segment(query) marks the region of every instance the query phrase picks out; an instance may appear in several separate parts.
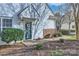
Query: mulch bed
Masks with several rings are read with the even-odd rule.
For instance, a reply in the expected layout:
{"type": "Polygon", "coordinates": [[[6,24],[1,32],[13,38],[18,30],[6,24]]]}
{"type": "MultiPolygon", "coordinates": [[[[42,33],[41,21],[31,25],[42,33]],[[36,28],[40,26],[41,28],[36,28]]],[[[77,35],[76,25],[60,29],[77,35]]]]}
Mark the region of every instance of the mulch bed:
{"type": "Polygon", "coordinates": [[[54,49],[52,50],[57,49],[79,49],[79,40],[71,40],[73,41],[69,40],[64,40],[64,42],[56,41],[52,41],[44,43],[43,45],[46,50],[46,48],[49,49],[54,49]]]}
{"type": "Polygon", "coordinates": [[[0,55],[4,56],[8,56],[6,55],[11,56],[40,56],[38,55],[43,56],[51,56],[49,55],[53,52],[51,51],[58,50],[62,50],[64,53],[64,55],[79,55],[79,40],[70,41],[68,40],[63,41],[65,42],[56,41],[52,41],[46,42],[41,45],[43,45],[43,49],[39,50],[35,50],[34,47],[36,45],[30,46],[25,46],[22,44],[8,45],[4,45],[0,46],[0,55]]]}

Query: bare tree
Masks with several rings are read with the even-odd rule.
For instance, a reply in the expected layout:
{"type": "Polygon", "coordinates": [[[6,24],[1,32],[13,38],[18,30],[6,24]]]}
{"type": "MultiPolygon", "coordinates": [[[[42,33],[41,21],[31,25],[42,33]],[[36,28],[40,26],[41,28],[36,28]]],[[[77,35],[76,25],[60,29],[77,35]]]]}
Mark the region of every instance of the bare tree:
{"type": "Polygon", "coordinates": [[[69,26],[68,31],[69,29],[69,35],[71,31],[71,23],[74,22],[73,15],[72,16],[72,11],[68,11],[70,12],[65,13],[64,19],[64,23],[68,23],[68,28],[69,26]]]}
{"type": "Polygon", "coordinates": [[[54,14],[56,27],[57,31],[59,32],[61,28],[62,22],[63,24],[63,19],[64,15],[62,15],[58,12],[54,14]]]}
{"type": "Polygon", "coordinates": [[[62,4],[58,7],[58,11],[54,13],[56,14],[54,14],[56,18],[55,21],[56,19],[56,24],[57,30],[60,30],[62,25],[64,24],[62,23],[68,23],[69,27],[69,34],[71,30],[70,31],[70,26],[73,21],[74,21],[72,13],[71,6],[70,4],[62,4]]]}
{"type": "MultiPolygon", "coordinates": [[[[72,3],[70,4],[66,4],[66,6],[68,6],[72,12],[72,16],[74,17],[75,22],[76,34],[76,39],[79,39],[79,4],[77,3],[72,3]]],[[[67,9],[66,8],[66,10],[67,10],[67,9]]]]}
{"type": "Polygon", "coordinates": [[[72,3],[71,5],[70,3],[72,11],[74,19],[75,19],[76,31],[76,39],[79,39],[79,4],[77,3],[72,3]]]}
{"type": "Polygon", "coordinates": [[[47,4],[34,4],[36,5],[33,4],[35,8],[35,9],[38,13],[39,14],[36,21],[35,26],[34,36],[35,38],[35,35],[40,35],[38,34],[42,31],[43,27],[44,21],[48,19],[45,19],[47,14],[48,14],[48,8],[47,4]],[[39,32],[38,33],[38,31],[39,31],[39,32]]]}
{"type": "MultiPolygon", "coordinates": [[[[66,18],[65,17],[67,13],[68,12],[70,11],[70,9],[69,6],[65,4],[62,4],[58,6],[57,11],[53,11],[54,12],[54,18],[55,18],[56,28],[57,28],[57,30],[59,32],[61,28],[62,25],[64,22],[67,22],[65,21],[66,18]]],[[[68,21],[68,20],[67,21],[68,21]]]]}

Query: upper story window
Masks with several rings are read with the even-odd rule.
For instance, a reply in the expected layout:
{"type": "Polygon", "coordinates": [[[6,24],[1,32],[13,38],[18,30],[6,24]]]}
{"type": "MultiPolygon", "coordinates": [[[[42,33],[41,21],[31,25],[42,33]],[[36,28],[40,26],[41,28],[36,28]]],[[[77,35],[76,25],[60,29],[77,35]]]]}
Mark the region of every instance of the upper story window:
{"type": "Polygon", "coordinates": [[[72,25],[72,28],[75,28],[75,25],[72,25]]]}
{"type": "Polygon", "coordinates": [[[3,26],[4,28],[8,27],[12,27],[12,19],[3,19],[3,26]]]}

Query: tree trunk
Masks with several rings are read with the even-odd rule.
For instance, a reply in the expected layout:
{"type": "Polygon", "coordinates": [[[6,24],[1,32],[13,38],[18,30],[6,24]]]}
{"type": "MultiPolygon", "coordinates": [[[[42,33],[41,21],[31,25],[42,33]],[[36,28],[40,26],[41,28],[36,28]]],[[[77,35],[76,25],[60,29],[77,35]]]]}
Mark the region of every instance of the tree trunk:
{"type": "Polygon", "coordinates": [[[16,41],[15,39],[15,43],[16,45],[16,41]]]}
{"type": "Polygon", "coordinates": [[[59,33],[60,29],[61,28],[57,27],[57,33],[59,33]]]}
{"type": "Polygon", "coordinates": [[[71,23],[69,23],[69,35],[71,31],[70,26],[71,23]]]}
{"type": "Polygon", "coordinates": [[[76,29],[76,39],[79,39],[79,24],[78,19],[75,19],[75,23],[76,29]]]}

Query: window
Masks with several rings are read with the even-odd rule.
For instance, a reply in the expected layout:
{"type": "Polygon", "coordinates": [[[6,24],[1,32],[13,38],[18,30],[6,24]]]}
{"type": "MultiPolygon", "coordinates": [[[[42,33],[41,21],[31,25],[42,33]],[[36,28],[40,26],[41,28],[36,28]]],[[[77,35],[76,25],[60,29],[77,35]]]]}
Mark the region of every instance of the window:
{"type": "Polygon", "coordinates": [[[74,24],[73,26],[72,24],[72,28],[75,28],[74,24]]]}
{"type": "Polygon", "coordinates": [[[8,27],[12,27],[12,19],[3,19],[3,26],[4,28],[8,27]]]}

